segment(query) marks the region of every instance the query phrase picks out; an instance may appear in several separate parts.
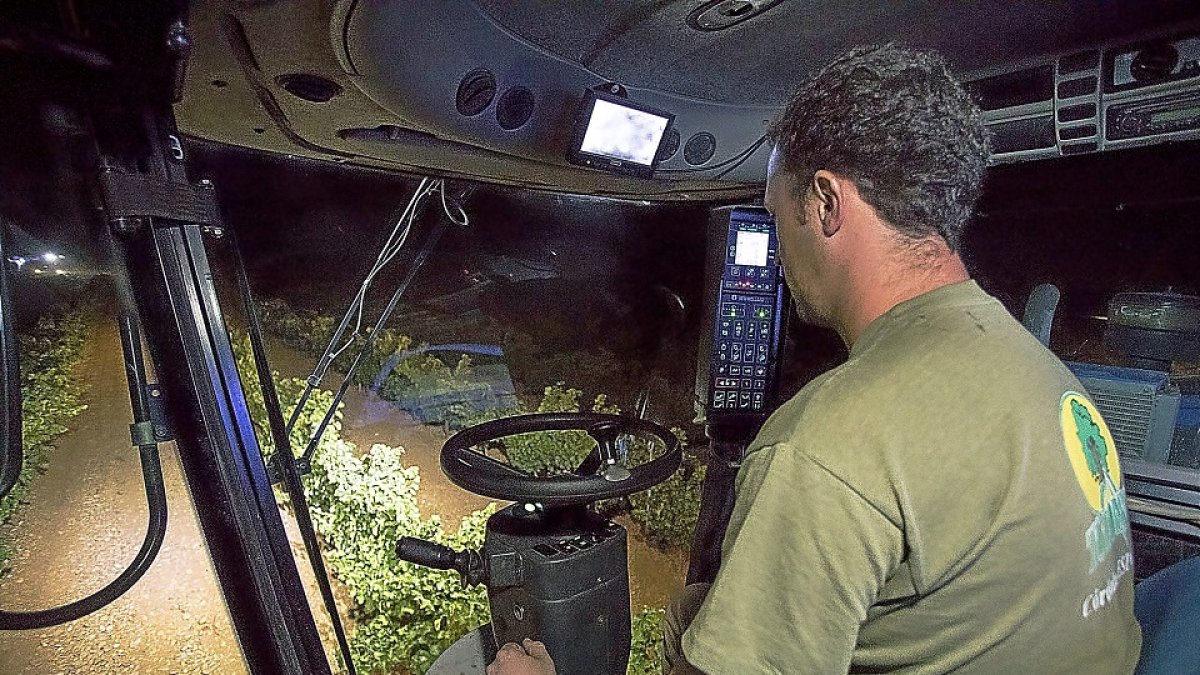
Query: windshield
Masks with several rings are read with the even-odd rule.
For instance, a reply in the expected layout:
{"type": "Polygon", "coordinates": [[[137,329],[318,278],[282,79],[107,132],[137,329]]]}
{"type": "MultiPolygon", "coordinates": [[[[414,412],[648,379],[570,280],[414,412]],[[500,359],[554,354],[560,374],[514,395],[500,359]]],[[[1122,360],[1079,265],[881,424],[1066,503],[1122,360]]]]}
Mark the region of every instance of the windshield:
{"type": "MultiPolygon", "coordinates": [[[[669,427],[685,444],[681,469],[649,492],[599,503],[596,509],[627,529],[634,644],[630,672],[656,672],[661,610],[684,583],[707,458],[707,440],[698,418],[696,377],[704,334],[711,329],[711,294],[724,250],[727,224],[712,221],[712,203],[660,205],[444,182],[405,217],[406,207],[431,181],[196,147],[193,175],[212,179],[245,259],[286,419],[312,384],[291,436],[295,453],[306,457],[305,491],[358,668],[421,673],[456,639],[490,620],[484,592],[462,587],[455,574],[403,563],[394,554],[399,536],[417,536],[461,550],[480,546],[485,518],[506,504],[462,490],[440,471],[440,447],[451,434],[467,425],[507,415],[543,411],[619,411],[669,427]],[[356,358],[336,415],[323,422],[356,358]],[[377,321],[401,286],[393,312],[376,330],[377,321]]],[[[1146,181],[1121,184],[1130,162],[1142,162],[1147,176],[1158,155],[1124,155],[1113,162],[997,168],[962,251],[979,283],[1019,316],[1034,285],[1051,282],[1063,292],[1050,340],[1054,352],[1070,363],[1126,369],[1129,356],[1105,344],[1109,300],[1121,291],[1200,292],[1191,187],[1171,184],[1141,201],[1146,181]],[[1062,185],[1053,209],[1031,185],[1062,185]]],[[[128,455],[128,422],[116,337],[114,294],[102,279],[106,264],[68,266],[87,245],[58,246],[51,261],[39,240],[40,259],[8,264],[21,281],[24,329],[38,331],[38,315],[53,323],[30,343],[57,344],[91,394],[61,404],[73,414],[84,399],[90,407],[81,417],[53,423],[69,431],[47,461],[51,471],[30,484],[29,504],[8,509],[5,535],[21,552],[10,556],[0,597],[52,605],[65,586],[31,567],[61,548],[60,529],[79,535],[75,543],[112,561],[86,560],[102,578],[123,560],[125,533],[103,523],[141,523],[136,468],[128,455]],[[50,311],[84,287],[96,297],[81,320],[50,311]],[[86,503],[90,527],[77,533],[58,502],[86,503]],[[68,471],[62,462],[85,450],[96,471],[68,471]],[[134,482],[112,490],[118,472],[134,482]]],[[[143,585],[148,590],[67,628],[25,633],[1,646],[4,662],[47,668],[92,654],[89,640],[111,640],[112,648],[95,652],[97,669],[180,667],[235,673],[243,662],[194,520],[184,515],[143,585]],[[195,625],[200,629],[177,655],[147,648],[195,625]]],[[[1166,390],[1180,401],[1168,445],[1120,445],[1123,457],[1194,472],[1200,469],[1196,439],[1197,362],[1179,358],[1169,365],[1166,390]]],[[[223,309],[260,443],[268,456],[274,449],[229,255],[232,236],[208,239],[223,309]]],[[[533,474],[550,475],[575,470],[593,445],[583,434],[535,432],[494,447],[493,456],[533,474]]],[[[784,352],[783,398],[846,357],[837,335],[793,322],[784,352]]],[[[330,659],[338,650],[295,526],[295,504],[279,489],[275,490],[330,659]]],[[[167,490],[175,514],[188,513],[187,491],[166,445],[167,490]]],[[[626,441],[619,448],[629,465],[645,462],[658,450],[626,441]]],[[[751,236],[737,246],[741,264],[757,264],[764,248],[751,236]]],[[[62,575],[79,562],[64,554],[62,575]]]]}

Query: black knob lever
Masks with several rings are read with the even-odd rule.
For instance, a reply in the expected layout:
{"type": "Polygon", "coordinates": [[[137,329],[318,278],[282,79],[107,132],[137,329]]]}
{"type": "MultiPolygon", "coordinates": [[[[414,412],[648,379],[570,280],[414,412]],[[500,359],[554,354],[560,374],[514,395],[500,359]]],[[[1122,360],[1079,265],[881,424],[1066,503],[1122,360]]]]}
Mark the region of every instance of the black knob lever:
{"type": "Polygon", "coordinates": [[[464,584],[473,585],[485,583],[486,574],[480,553],[472,550],[458,551],[437,543],[413,537],[404,536],[399,539],[396,548],[397,555],[401,560],[436,569],[455,570],[462,576],[464,584]]]}
{"type": "Polygon", "coordinates": [[[455,569],[457,553],[448,547],[432,542],[416,538],[404,536],[400,538],[396,550],[398,557],[409,562],[437,569],[455,569]]]}

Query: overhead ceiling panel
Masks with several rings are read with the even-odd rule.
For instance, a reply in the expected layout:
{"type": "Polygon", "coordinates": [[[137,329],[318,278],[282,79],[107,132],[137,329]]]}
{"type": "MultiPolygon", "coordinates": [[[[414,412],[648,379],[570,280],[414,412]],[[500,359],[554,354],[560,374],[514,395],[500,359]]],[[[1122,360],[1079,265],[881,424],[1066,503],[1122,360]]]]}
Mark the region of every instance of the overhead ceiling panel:
{"type": "Polygon", "coordinates": [[[1078,46],[1138,32],[1157,31],[1200,16],[1200,4],[1193,1],[1119,2],[1100,0],[974,0],[970,2],[803,0],[785,0],[750,19],[719,32],[698,31],[687,24],[688,15],[706,3],[686,0],[579,2],[547,2],[543,0],[475,0],[486,12],[507,29],[549,51],[622,83],[730,103],[779,104],[803,76],[850,46],[889,41],[944,51],[961,72],[974,73],[1071,50],[1078,46]]]}

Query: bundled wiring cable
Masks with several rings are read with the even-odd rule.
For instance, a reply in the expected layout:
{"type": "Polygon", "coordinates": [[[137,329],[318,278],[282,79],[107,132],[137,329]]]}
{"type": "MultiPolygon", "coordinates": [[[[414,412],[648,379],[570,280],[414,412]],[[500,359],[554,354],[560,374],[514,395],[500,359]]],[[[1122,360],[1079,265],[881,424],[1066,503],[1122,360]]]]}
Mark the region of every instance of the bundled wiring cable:
{"type": "Polygon", "coordinates": [[[386,324],[398,304],[400,299],[444,233],[447,221],[440,219],[427,238],[404,278],[396,288],[374,326],[363,341],[362,346],[347,369],[342,382],[318,426],[314,431],[300,460],[304,467],[309,464],[319,442],[351,384],[353,376],[362,360],[370,353],[375,337],[386,324]]]}
{"type": "Polygon", "coordinates": [[[745,163],[766,141],[765,135],[754,144],[747,149],[736,162],[726,168],[714,177],[716,180],[722,178],[745,163]]]}
{"type": "MultiPolygon", "coordinates": [[[[444,180],[426,178],[422,179],[382,246],[372,267],[367,273],[328,344],[309,377],[300,398],[287,423],[287,432],[292,431],[312,392],[323,380],[333,361],[352,346],[358,338],[365,338],[364,350],[369,349],[377,332],[391,315],[388,309],[370,332],[363,332],[364,312],[369,293],[378,276],[399,254],[406,244],[423,202],[433,194],[438,194],[444,215],[457,226],[469,226],[469,218],[459,201],[448,197],[444,180]],[[353,320],[353,329],[346,333],[353,320]]],[[[393,309],[403,290],[411,279],[411,275],[398,288],[389,307],[393,309]]],[[[315,447],[328,422],[322,424],[308,446],[315,447]]],[[[410,274],[414,275],[425,258],[413,263],[410,274]]],[[[347,374],[347,381],[360,359],[355,359],[347,374]]]]}

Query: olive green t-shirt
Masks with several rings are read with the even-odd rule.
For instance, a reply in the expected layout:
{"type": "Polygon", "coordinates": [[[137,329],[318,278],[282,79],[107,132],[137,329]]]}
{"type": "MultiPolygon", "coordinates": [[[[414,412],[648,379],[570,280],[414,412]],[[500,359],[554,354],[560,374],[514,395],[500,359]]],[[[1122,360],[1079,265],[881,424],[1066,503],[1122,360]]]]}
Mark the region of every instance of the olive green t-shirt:
{"type": "Polygon", "coordinates": [[[1129,674],[1137,661],[1142,636],[1133,614],[1133,575],[1125,497],[1112,438],[1075,377],[995,300],[970,281],[946,286],[900,304],[868,326],[844,364],[814,380],[766,421],[738,474],[736,503],[725,539],[720,573],[682,643],[688,661],[710,675],[765,673],[930,673],[1129,674]]]}

